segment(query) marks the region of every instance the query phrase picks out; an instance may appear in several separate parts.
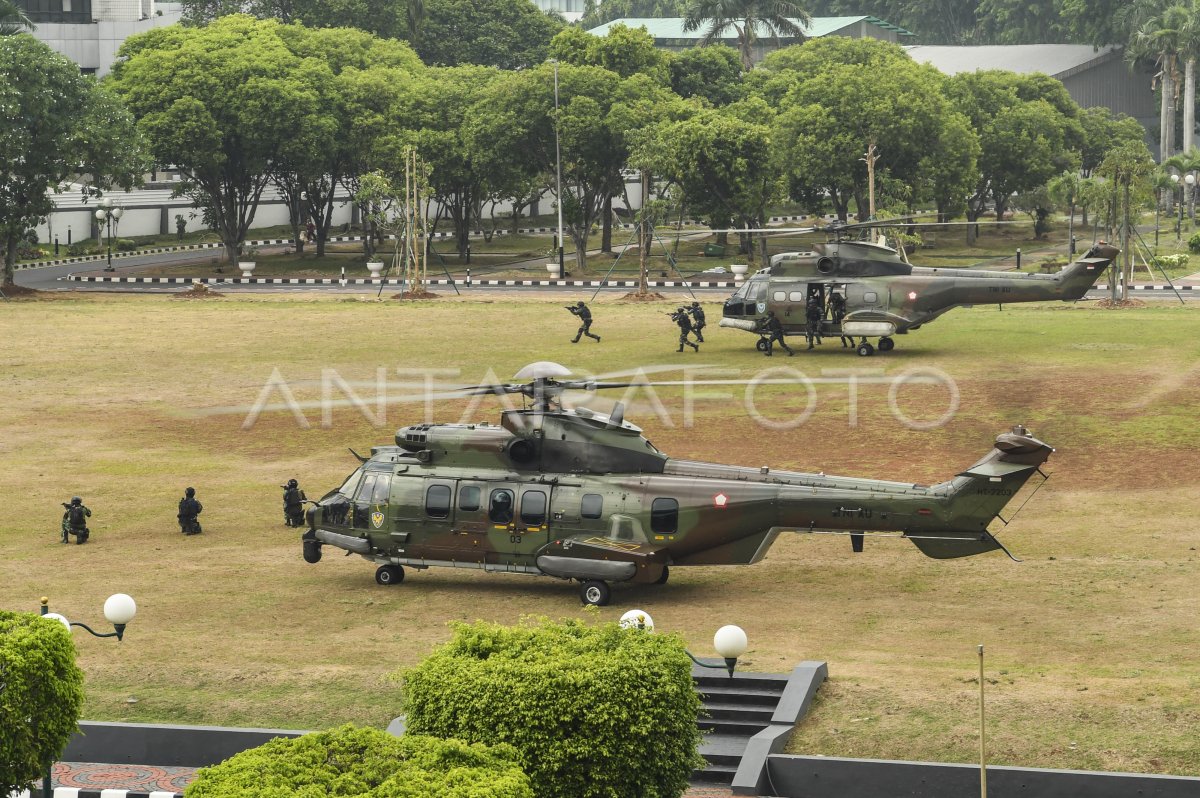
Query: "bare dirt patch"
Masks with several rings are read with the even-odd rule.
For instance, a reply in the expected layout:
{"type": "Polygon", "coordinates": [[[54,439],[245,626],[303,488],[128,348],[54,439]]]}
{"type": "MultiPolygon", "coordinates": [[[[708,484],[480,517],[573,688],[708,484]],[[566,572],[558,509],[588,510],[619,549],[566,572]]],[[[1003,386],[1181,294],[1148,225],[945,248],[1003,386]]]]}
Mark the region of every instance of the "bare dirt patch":
{"type": "Polygon", "coordinates": [[[172,295],[175,299],[212,299],[224,297],[225,295],[208,287],[206,284],[197,282],[193,284],[191,288],[178,292],[172,295]]]}

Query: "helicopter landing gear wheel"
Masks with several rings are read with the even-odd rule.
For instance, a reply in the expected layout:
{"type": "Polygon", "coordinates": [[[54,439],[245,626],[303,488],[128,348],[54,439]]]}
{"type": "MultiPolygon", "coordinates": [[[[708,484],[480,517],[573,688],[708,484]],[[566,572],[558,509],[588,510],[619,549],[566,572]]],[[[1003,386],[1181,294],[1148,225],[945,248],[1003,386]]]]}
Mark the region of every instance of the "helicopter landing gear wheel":
{"type": "Polygon", "coordinates": [[[397,565],[388,564],[379,567],[375,574],[375,580],[378,584],[387,586],[397,584],[403,581],[404,575],[403,569],[397,565]]]}
{"type": "Polygon", "coordinates": [[[889,337],[881,337],[878,343],[878,350],[881,352],[887,352],[893,350],[895,346],[894,340],[889,337]]]}
{"type": "Polygon", "coordinates": [[[584,583],[580,590],[580,597],[583,605],[602,606],[606,606],[609,602],[611,594],[610,588],[604,581],[596,580],[591,580],[584,583]]]}
{"type": "Polygon", "coordinates": [[[318,541],[312,540],[305,540],[303,543],[303,558],[307,563],[314,564],[320,561],[322,557],[322,550],[321,545],[318,541]]]}
{"type": "Polygon", "coordinates": [[[655,584],[660,585],[666,584],[669,578],[669,566],[664,565],[661,573],[659,577],[655,580],[655,584]]]}
{"type": "Polygon", "coordinates": [[[862,357],[868,357],[874,354],[875,350],[873,346],[869,343],[864,341],[856,349],[857,354],[862,357]]]}
{"type": "Polygon", "coordinates": [[[766,352],[768,349],[768,342],[765,338],[760,338],[756,344],[756,349],[760,352],[766,352]]]}

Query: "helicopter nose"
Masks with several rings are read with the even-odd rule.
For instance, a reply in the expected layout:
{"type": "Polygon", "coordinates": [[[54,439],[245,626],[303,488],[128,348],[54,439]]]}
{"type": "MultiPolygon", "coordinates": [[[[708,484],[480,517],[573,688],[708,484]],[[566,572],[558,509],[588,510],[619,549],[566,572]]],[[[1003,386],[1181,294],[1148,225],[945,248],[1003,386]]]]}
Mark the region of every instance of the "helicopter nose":
{"type": "Polygon", "coordinates": [[[311,530],[315,530],[317,522],[317,516],[321,509],[319,506],[314,506],[309,508],[306,514],[306,518],[308,525],[311,530]]]}

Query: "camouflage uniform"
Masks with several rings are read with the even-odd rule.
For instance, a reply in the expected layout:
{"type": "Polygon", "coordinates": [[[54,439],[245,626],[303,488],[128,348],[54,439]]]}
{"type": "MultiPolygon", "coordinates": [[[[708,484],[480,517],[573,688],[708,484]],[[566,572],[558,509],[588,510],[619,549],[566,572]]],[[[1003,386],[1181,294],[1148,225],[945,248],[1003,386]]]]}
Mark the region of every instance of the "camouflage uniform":
{"type": "Polygon", "coordinates": [[[705,314],[699,303],[694,301],[691,306],[690,313],[693,318],[693,330],[696,336],[698,342],[704,342],[702,331],[706,325],[705,314]]]}
{"type": "Polygon", "coordinates": [[[806,307],[806,334],[809,349],[814,349],[814,339],[817,344],[821,344],[821,327],[824,311],[822,304],[818,296],[814,295],[809,297],[806,307]]]}
{"type": "Polygon", "coordinates": [[[583,301],[579,301],[576,305],[566,307],[570,312],[580,318],[581,325],[577,332],[576,337],[572,339],[572,343],[578,342],[582,336],[586,336],[599,342],[601,340],[600,336],[590,333],[590,327],[592,323],[592,316],[590,310],[583,301]]]}
{"type": "Polygon", "coordinates": [[[298,481],[291,478],[283,487],[284,491],[283,499],[285,518],[285,525],[291,527],[300,527],[304,525],[304,514],[303,503],[306,499],[304,492],[298,488],[298,481]]]}
{"type": "Polygon", "coordinates": [[[783,328],[781,323],[773,311],[768,311],[767,317],[761,321],[762,326],[768,334],[766,348],[764,352],[765,356],[771,357],[773,345],[776,341],[791,357],[795,352],[786,344],[783,328]]]}
{"type": "Polygon", "coordinates": [[[853,348],[854,344],[853,338],[845,335],[840,329],[846,315],[846,301],[843,295],[836,293],[831,293],[829,299],[829,304],[831,316],[831,321],[838,326],[841,342],[844,348],[848,346],[853,348]]]}
{"type": "Polygon", "coordinates": [[[90,509],[83,505],[80,497],[73,497],[70,504],[62,503],[65,510],[62,521],[61,534],[61,542],[65,544],[69,543],[69,535],[75,535],[77,544],[86,543],[90,535],[90,531],[87,527],[86,519],[92,515],[90,509]]]}
{"type": "Polygon", "coordinates": [[[698,352],[698,344],[688,340],[688,336],[693,332],[693,328],[688,310],[683,307],[679,307],[675,313],[671,314],[672,320],[676,322],[680,329],[678,353],[684,351],[684,346],[691,346],[694,350],[698,352]]]}
{"type": "Polygon", "coordinates": [[[202,504],[194,498],[195,494],[194,488],[188,487],[185,492],[185,497],[180,500],[178,508],[177,518],[183,534],[188,535],[198,534],[202,532],[201,526],[198,520],[198,516],[202,511],[202,504]]]}

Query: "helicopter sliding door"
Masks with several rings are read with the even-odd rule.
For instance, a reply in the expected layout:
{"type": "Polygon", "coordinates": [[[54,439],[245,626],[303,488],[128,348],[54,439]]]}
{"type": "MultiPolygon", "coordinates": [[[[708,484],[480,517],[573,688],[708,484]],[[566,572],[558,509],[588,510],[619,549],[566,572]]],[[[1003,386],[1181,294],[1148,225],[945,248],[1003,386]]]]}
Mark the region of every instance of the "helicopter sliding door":
{"type": "Polygon", "coordinates": [[[541,483],[526,485],[512,483],[490,482],[485,485],[484,507],[487,527],[487,548],[485,559],[488,569],[526,571],[534,567],[534,554],[549,541],[551,485],[541,483]]]}

